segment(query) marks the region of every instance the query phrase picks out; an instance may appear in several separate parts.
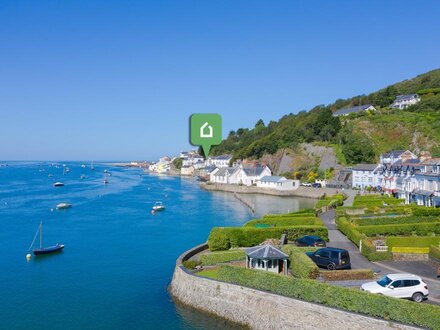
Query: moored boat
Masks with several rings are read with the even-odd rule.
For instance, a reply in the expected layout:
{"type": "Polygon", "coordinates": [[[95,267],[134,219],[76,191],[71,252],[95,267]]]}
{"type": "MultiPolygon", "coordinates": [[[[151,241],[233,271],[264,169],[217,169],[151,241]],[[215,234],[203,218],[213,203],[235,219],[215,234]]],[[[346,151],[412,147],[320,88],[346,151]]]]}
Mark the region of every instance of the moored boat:
{"type": "Polygon", "coordinates": [[[59,203],[56,207],[58,210],[63,209],[67,209],[72,207],[72,205],[68,203],[59,203]]]}
{"type": "Polygon", "coordinates": [[[56,182],[52,185],[55,187],[60,187],[64,186],[64,183],[60,182],[56,182]]]}
{"type": "Polygon", "coordinates": [[[156,212],[159,211],[164,211],[165,209],[165,207],[162,202],[158,201],[159,202],[156,202],[152,209],[154,209],[152,210],[156,212]]]}
{"type": "MultiPolygon", "coordinates": [[[[41,221],[38,229],[33,240],[29,249],[30,251],[33,246],[37,236],[39,233],[40,240],[40,244],[39,248],[34,248],[32,251],[34,255],[39,255],[50,254],[61,250],[64,249],[64,244],[57,243],[56,245],[51,246],[47,247],[43,247],[43,238],[42,223],[41,221]]],[[[30,259],[30,255],[27,255],[28,260],[30,259]]]]}

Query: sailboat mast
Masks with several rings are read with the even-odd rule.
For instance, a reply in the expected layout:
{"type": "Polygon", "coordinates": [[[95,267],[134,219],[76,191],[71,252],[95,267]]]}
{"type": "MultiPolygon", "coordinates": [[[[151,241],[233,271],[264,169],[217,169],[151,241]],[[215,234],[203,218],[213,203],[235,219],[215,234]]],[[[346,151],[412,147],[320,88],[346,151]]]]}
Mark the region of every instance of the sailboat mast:
{"type": "Polygon", "coordinates": [[[42,247],[42,220],[40,223],[40,250],[42,247]]]}

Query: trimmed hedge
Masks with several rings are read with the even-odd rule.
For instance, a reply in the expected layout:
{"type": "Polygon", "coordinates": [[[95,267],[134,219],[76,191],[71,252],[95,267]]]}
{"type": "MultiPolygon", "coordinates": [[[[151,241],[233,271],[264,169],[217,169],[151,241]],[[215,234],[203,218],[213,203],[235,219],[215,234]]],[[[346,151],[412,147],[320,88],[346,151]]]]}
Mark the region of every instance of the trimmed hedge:
{"type": "Polygon", "coordinates": [[[391,260],[392,258],[392,254],[389,249],[387,252],[377,252],[376,249],[375,245],[373,243],[370,239],[363,239],[362,242],[362,250],[361,252],[368,260],[373,261],[391,260]]]}
{"type": "Polygon", "coordinates": [[[396,247],[428,247],[432,245],[438,246],[440,243],[440,236],[410,236],[406,237],[402,236],[396,237],[389,237],[386,239],[386,243],[389,248],[396,247]]]}
{"type": "Polygon", "coordinates": [[[420,208],[414,208],[413,213],[414,215],[419,216],[436,216],[440,217],[440,208],[430,208],[422,207],[420,208]]]}
{"type": "Polygon", "coordinates": [[[290,265],[290,269],[293,276],[299,278],[305,278],[316,279],[319,274],[319,267],[313,262],[311,258],[306,255],[305,252],[313,252],[317,250],[317,248],[311,247],[302,247],[288,246],[288,245],[283,247],[283,251],[289,255],[290,265]]]}
{"type": "Polygon", "coordinates": [[[245,260],[245,256],[246,256],[245,252],[242,248],[238,250],[231,250],[218,252],[214,252],[207,254],[205,254],[201,255],[200,260],[203,266],[204,265],[215,265],[221,263],[229,262],[232,261],[245,260]]]}
{"type": "Polygon", "coordinates": [[[243,227],[254,227],[257,225],[265,224],[272,227],[281,226],[285,227],[286,226],[311,225],[322,225],[323,227],[323,222],[319,218],[313,217],[308,217],[304,218],[296,217],[291,218],[287,217],[270,217],[272,218],[255,219],[248,222],[243,227]]]}
{"type": "Polygon", "coordinates": [[[326,271],[322,271],[320,274],[323,279],[327,281],[333,281],[356,280],[369,280],[374,278],[374,274],[373,270],[369,269],[357,269],[353,270],[342,270],[326,271]]]}
{"type": "Polygon", "coordinates": [[[414,234],[420,236],[426,236],[432,233],[440,234],[440,221],[435,223],[427,223],[405,224],[387,225],[365,226],[357,227],[358,231],[363,234],[370,237],[380,235],[388,236],[405,235],[409,235],[414,234]]]}
{"type": "Polygon", "coordinates": [[[429,247],[394,247],[391,249],[392,253],[415,254],[428,254],[429,252],[429,247]]]}
{"type": "Polygon", "coordinates": [[[330,285],[307,279],[293,279],[288,277],[261,271],[228,266],[223,266],[218,270],[217,278],[222,281],[256,289],[275,293],[284,296],[341,309],[383,319],[414,325],[425,328],[440,329],[440,307],[428,304],[416,304],[406,300],[389,297],[381,295],[372,294],[358,290],[330,285]]]}
{"type": "Polygon", "coordinates": [[[371,195],[361,196],[357,195],[359,196],[355,196],[353,204],[354,207],[361,207],[359,206],[368,207],[381,207],[385,205],[399,205],[403,203],[404,203],[404,199],[397,199],[393,197],[384,196],[380,195],[371,195]]]}
{"type": "Polygon", "coordinates": [[[308,217],[316,217],[314,210],[313,212],[306,211],[308,212],[299,212],[280,214],[271,214],[265,215],[264,214],[263,219],[270,219],[289,218],[295,218],[299,217],[303,218],[308,217]]]}
{"type": "Polygon", "coordinates": [[[346,196],[342,194],[336,194],[334,195],[325,197],[321,199],[316,203],[315,208],[320,208],[324,206],[328,206],[333,207],[342,206],[345,198],[346,198],[346,196]]]}
{"type": "Polygon", "coordinates": [[[402,217],[389,217],[367,218],[351,218],[351,222],[359,226],[383,225],[394,224],[400,224],[423,223],[429,223],[440,222],[440,218],[432,217],[408,216],[402,217]]]}
{"type": "Polygon", "coordinates": [[[440,260],[440,247],[438,246],[430,246],[430,248],[429,252],[430,256],[431,256],[439,260],[440,260]]]}
{"type": "Polygon", "coordinates": [[[211,251],[223,250],[227,250],[232,247],[248,247],[257,245],[270,238],[279,239],[283,233],[287,233],[289,240],[294,240],[305,235],[317,235],[328,241],[328,229],[323,226],[293,226],[289,227],[258,228],[248,227],[215,227],[212,229],[208,239],[208,245],[211,251]]]}
{"type": "Polygon", "coordinates": [[[342,232],[349,239],[355,244],[358,246],[360,241],[363,237],[363,235],[358,231],[356,227],[354,227],[345,217],[341,217],[336,219],[336,222],[338,230],[342,232]]]}

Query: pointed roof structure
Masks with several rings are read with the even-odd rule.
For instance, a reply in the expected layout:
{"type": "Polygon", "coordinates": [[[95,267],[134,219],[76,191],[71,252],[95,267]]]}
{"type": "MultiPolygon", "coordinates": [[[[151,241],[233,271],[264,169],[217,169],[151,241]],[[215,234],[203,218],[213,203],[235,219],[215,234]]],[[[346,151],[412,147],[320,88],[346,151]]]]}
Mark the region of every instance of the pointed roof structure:
{"type": "Polygon", "coordinates": [[[288,255],[280,250],[269,244],[258,246],[257,246],[249,248],[246,249],[246,255],[251,258],[267,260],[280,259],[288,259],[289,257],[288,255]]]}

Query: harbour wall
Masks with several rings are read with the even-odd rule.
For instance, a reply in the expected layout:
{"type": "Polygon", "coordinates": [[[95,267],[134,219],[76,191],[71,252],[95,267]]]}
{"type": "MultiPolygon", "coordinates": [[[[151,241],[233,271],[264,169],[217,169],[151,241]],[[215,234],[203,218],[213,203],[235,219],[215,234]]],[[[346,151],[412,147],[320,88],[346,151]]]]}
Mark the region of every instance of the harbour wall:
{"type": "Polygon", "coordinates": [[[248,326],[253,329],[320,329],[324,328],[328,330],[335,329],[339,330],[344,329],[358,330],[365,329],[375,330],[390,329],[418,329],[413,327],[344,311],[270,293],[202,277],[192,273],[182,266],[182,262],[207,248],[207,244],[202,244],[184,253],[178,258],[172,281],[170,285],[170,292],[175,299],[194,308],[225,318],[234,322],[248,326]]]}
{"type": "Polygon", "coordinates": [[[263,188],[254,186],[237,185],[216,183],[202,183],[200,186],[204,189],[210,191],[221,191],[234,193],[249,194],[263,194],[277,196],[285,196],[302,197],[309,198],[318,199],[326,195],[326,196],[333,195],[342,191],[337,189],[331,188],[319,188],[305,187],[301,186],[294,190],[279,190],[267,188],[263,188]]]}

